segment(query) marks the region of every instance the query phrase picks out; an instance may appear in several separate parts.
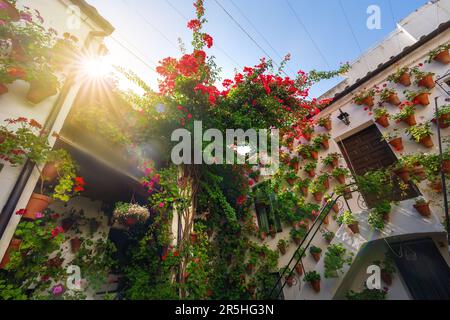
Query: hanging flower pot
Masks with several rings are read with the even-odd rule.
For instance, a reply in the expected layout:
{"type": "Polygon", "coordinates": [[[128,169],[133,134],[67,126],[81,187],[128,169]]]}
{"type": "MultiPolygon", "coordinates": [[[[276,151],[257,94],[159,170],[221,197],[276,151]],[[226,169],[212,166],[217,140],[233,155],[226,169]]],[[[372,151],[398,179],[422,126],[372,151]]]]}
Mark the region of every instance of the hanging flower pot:
{"type": "Polygon", "coordinates": [[[412,169],[412,173],[415,179],[419,180],[417,181],[422,181],[426,180],[426,176],[425,171],[423,167],[417,166],[412,169]]]}
{"type": "Polygon", "coordinates": [[[367,97],[363,99],[362,103],[370,108],[372,108],[374,105],[374,100],[373,96],[367,96],[367,97]]]}
{"type": "Polygon", "coordinates": [[[436,55],[433,59],[434,60],[444,64],[449,64],[450,62],[450,57],[448,49],[446,50],[445,50],[436,55]]]}
{"type": "Polygon", "coordinates": [[[75,254],[76,253],[78,252],[81,246],[81,239],[77,237],[70,240],[71,248],[71,252],[75,254]]]}
{"type": "Polygon", "coordinates": [[[415,100],[420,104],[424,106],[426,106],[430,104],[429,97],[429,93],[422,93],[417,96],[416,96],[415,100]]]}
{"type": "Polygon", "coordinates": [[[315,177],[316,174],[314,169],[312,169],[308,171],[308,176],[311,178],[315,177]]]}
{"type": "Polygon", "coordinates": [[[408,125],[411,126],[415,126],[417,124],[416,119],[414,114],[407,116],[402,120],[408,125]]]}
{"type": "MultiPolygon", "coordinates": [[[[450,126],[450,122],[448,118],[449,118],[449,114],[443,114],[439,116],[439,125],[441,129],[445,129],[449,127],[450,126]]],[[[437,122],[436,119],[433,119],[434,124],[435,123],[437,122]]]]}
{"type": "Polygon", "coordinates": [[[22,242],[22,240],[14,238],[13,238],[10,243],[0,263],[0,269],[4,269],[8,264],[10,261],[10,256],[14,251],[18,251],[22,242]]]}
{"type": "Polygon", "coordinates": [[[315,281],[311,281],[310,283],[315,292],[319,293],[321,288],[320,287],[320,280],[313,280],[315,281]]]}
{"type": "Polygon", "coordinates": [[[411,180],[410,173],[409,169],[405,168],[401,168],[393,171],[398,176],[399,176],[401,180],[405,183],[407,183],[411,180]]]}
{"type": "Polygon", "coordinates": [[[321,201],[323,197],[323,193],[321,192],[315,192],[317,193],[313,193],[314,198],[316,201],[317,202],[321,202],[321,201]]]}
{"type": "MultiPolygon", "coordinates": [[[[340,211],[339,205],[336,203],[332,206],[332,210],[336,213],[339,213],[340,211]]],[[[327,217],[328,219],[328,216],[327,217]]]]}
{"type": "Polygon", "coordinates": [[[443,188],[442,183],[439,179],[435,179],[437,180],[430,182],[429,187],[434,191],[438,193],[442,193],[443,192],[443,188]]]}
{"type": "Polygon", "coordinates": [[[261,232],[260,234],[260,238],[263,242],[267,237],[267,233],[265,232],[261,232]]]}
{"type": "Polygon", "coordinates": [[[296,179],[294,178],[287,178],[286,181],[287,181],[289,185],[293,186],[295,183],[296,179]]]}
{"type": "Polygon", "coordinates": [[[296,265],[295,268],[296,271],[299,276],[302,276],[303,274],[303,268],[301,264],[300,263],[296,265]]]}
{"type": "Polygon", "coordinates": [[[381,278],[382,280],[386,285],[391,286],[392,284],[392,274],[389,273],[385,270],[381,270],[381,278]]]}
{"type": "Polygon", "coordinates": [[[403,151],[404,149],[403,142],[401,137],[398,137],[394,139],[389,141],[389,143],[395,150],[399,151],[403,151]]]}
{"type": "Polygon", "coordinates": [[[431,212],[429,206],[429,202],[426,202],[421,200],[415,203],[414,208],[418,211],[421,216],[425,217],[429,217],[431,214],[431,212]]]}
{"type": "Polygon", "coordinates": [[[442,168],[443,168],[444,173],[450,173],[450,160],[443,160],[442,168]]]}
{"type": "Polygon", "coordinates": [[[346,178],[344,174],[337,176],[336,178],[338,182],[338,183],[343,184],[345,184],[346,180],[346,178]]]}
{"type": "Polygon", "coordinates": [[[326,190],[328,190],[330,187],[329,177],[325,178],[327,179],[324,179],[323,185],[326,190]]]}
{"type": "Polygon", "coordinates": [[[428,75],[422,78],[422,79],[418,81],[418,86],[425,87],[429,89],[431,89],[435,87],[435,83],[432,75],[428,75]]]}
{"type": "Polygon", "coordinates": [[[27,94],[27,100],[30,102],[34,104],[38,104],[44,100],[56,94],[58,89],[54,86],[50,85],[47,83],[42,83],[38,81],[31,81],[29,90],[27,94]]]}
{"type": "Polygon", "coordinates": [[[322,147],[326,150],[330,149],[329,148],[329,140],[323,140],[321,143],[322,147]]]}
{"type": "Polygon", "coordinates": [[[408,72],[404,72],[398,79],[398,83],[402,84],[403,86],[407,87],[411,85],[411,80],[410,76],[408,72]]]}
{"type": "Polygon", "coordinates": [[[23,216],[23,218],[31,220],[36,220],[36,213],[41,212],[42,212],[49,207],[48,206],[52,203],[53,199],[49,197],[41,194],[33,193],[26,207],[26,212],[23,216]]]}
{"type": "Polygon", "coordinates": [[[421,144],[427,148],[431,148],[435,145],[434,144],[432,140],[431,136],[427,136],[423,137],[420,141],[421,144]]]}
{"type": "Polygon", "coordinates": [[[349,225],[348,226],[351,231],[355,234],[358,234],[359,232],[359,225],[356,221],[356,223],[349,225]]]}
{"type": "Polygon", "coordinates": [[[55,180],[57,178],[58,174],[57,165],[53,162],[49,162],[51,163],[47,163],[42,170],[41,174],[41,178],[43,178],[43,180],[51,182],[55,180]]]}
{"type": "Polygon", "coordinates": [[[389,120],[387,115],[384,115],[380,116],[380,117],[376,119],[376,122],[381,125],[381,126],[385,128],[389,127],[389,120]]]}
{"type": "Polygon", "coordinates": [[[17,8],[13,4],[6,0],[0,0],[0,13],[6,13],[6,14],[9,18],[11,21],[16,22],[20,20],[20,13],[17,8]]]}
{"type": "Polygon", "coordinates": [[[308,188],[306,187],[301,187],[301,191],[304,197],[307,197],[308,195],[308,188]]]}
{"type": "Polygon", "coordinates": [[[0,84],[0,96],[5,94],[8,93],[9,89],[8,88],[5,84],[1,83],[0,84]]]}
{"type": "Polygon", "coordinates": [[[276,229],[275,231],[272,227],[269,231],[269,233],[273,240],[276,236],[276,229]]]}
{"type": "Polygon", "coordinates": [[[312,159],[317,160],[318,160],[318,152],[316,151],[311,151],[311,155],[312,159]]]}
{"type": "Polygon", "coordinates": [[[392,94],[388,97],[387,101],[392,105],[397,106],[401,104],[401,102],[397,94],[395,93],[393,94],[392,94]]]}
{"type": "Polygon", "coordinates": [[[326,215],[323,221],[323,222],[325,225],[329,225],[329,215],[326,215]]]}

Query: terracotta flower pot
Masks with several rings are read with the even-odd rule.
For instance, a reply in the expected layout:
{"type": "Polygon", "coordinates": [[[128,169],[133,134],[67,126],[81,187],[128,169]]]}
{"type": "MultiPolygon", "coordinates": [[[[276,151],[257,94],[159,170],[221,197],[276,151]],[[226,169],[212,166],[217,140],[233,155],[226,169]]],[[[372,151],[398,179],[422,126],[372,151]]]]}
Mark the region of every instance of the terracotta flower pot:
{"type": "Polygon", "coordinates": [[[316,281],[311,281],[310,283],[315,292],[319,293],[320,291],[320,280],[314,280],[316,281]]]}
{"type": "Polygon", "coordinates": [[[307,197],[308,195],[308,188],[306,187],[301,187],[301,191],[304,197],[307,197]]]}
{"type": "Polygon", "coordinates": [[[23,218],[31,220],[36,220],[36,213],[41,212],[48,208],[48,206],[52,203],[53,199],[49,197],[44,195],[33,193],[26,207],[26,212],[23,216],[23,218]]]}
{"type": "Polygon", "coordinates": [[[316,262],[319,262],[321,257],[321,253],[311,253],[311,254],[316,262]]]}
{"type": "Polygon", "coordinates": [[[389,144],[397,151],[403,151],[404,149],[403,142],[401,137],[399,137],[394,139],[390,141],[389,140],[389,144]]]}
{"type": "Polygon", "coordinates": [[[381,125],[381,126],[385,128],[389,127],[389,120],[387,116],[385,115],[382,116],[376,119],[376,122],[381,125]]]}
{"type": "Polygon", "coordinates": [[[312,135],[311,134],[303,133],[303,138],[308,141],[310,141],[312,137],[312,135]]]}
{"type": "Polygon", "coordinates": [[[326,215],[323,221],[323,222],[325,225],[329,225],[329,215],[326,215]]]}
{"type": "Polygon", "coordinates": [[[414,207],[419,213],[419,214],[424,217],[428,217],[432,214],[431,213],[429,206],[429,203],[425,203],[423,204],[415,204],[414,207]]]}
{"type": "Polygon", "coordinates": [[[434,191],[438,193],[442,193],[443,192],[443,188],[442,183],[440,180],[435,180],[437,181],[432,181],[429,185],[429,187],[433,189],[434,191]]]}
{"type": "Polygon", "coordinates": [[[335,203],[332,208],[332,209],[335,213],[339,213],[340,209],[338,204],[336,203],[335,203]]]}
{"type": "Polygon", "coordinates": [[[311,155],[314,160],[318,160],[318,152],[316,151],[311,151],[311,155]]]}
{"type": "Polygon", "coordinates": [[[286,247],[284,246],[279,246],[278,248],[281,254],[284,255],[286,254],[286,247]]]}
{"type": "Polygon", "coordinates": [[[335,168],[339,166],[339,159],[335,158],[336,159],[333,159],[332,165],[331,163],[332,168],[335,168]]]}
{"type": "Polygon", "coordinates": [[[325,141],[321,141],[323,142],[321,143],[324,149],[327,150],[329,149],[329,140],[323,140],[325,141]]]}
{"type": "Polygon", "coordinates": [[[422,181],[426,180],[426,175],[423,167],[415,167],[412,169],[412,173],[416,180],[417,179],[418,181],[422,181]]]}
{"type": "Polygon", "coordinates": [[[0,269],[4,269],[8,264],[10,261],[10,256],[14,251],[18,251],[22,242],[20,239],[13,238],[10,243],[0,263],[0,269]]]}
{"type": "Polygon", "coordinates": [[[77,253],[79,250],[81,246],[81,239],[77,237],[70,240],[71,248],[71,252],[73,253],[77,253]]]}
{"type": "Polygon", "coordinates": [[[397,94],[391,94],[388,99],[387,101],[392,105],[397,106],[401,104],[401,103],[400,99],[399,99],[397,94]]]}
{"type": "Polygon", "coordinates": [[[381,278],[384,283],[389,286],[392,285],[392,276],[389,272],[388,274],[387,272],[382,270],[381,273],[381,278]]]}
{"type": "Polygon", "coordinates": [[[7,16],[11,19],[10,20],[15,22],[20,20],[20,14],[16,7],[8,1],[4,0],[0,0],[0,12],[6,12],[7,16]]]}
{"type": "Polygon", "coordinates": [[[295,184],[295,179],[291,178],[285,180],[287,181],[290,186],[291,184],[291,186],[295,184]]]}
{"type": "Polygon", "coordinates": [[[358,223],[355,223],[351,225],[348,225],[349,229],[355,234],[359,233],[359,227],[358,223]]]}
{"type": "Polygon", "coordinates": [[[295,281],[295,277],[292,275],[290,276],[288,276],[284,279],[286,280],[286,284],[290,287],[292,287],[293,286],[295,281]]]}
{"type": "Polygon", "coordinates": [[[450,160],[443,160],[442,168],[443,168],[444,173],[450,173],[450,160]]]}
{"type": "Polygon", "coordinates": [[[295,269],[298,275],[301,276],[303,275],[303,268],[301,264],[300,263],[296,265],[295,269]]]}
{"type": "Polygon", "coordinates": [[[429,75],[424,77],[418,82],[418,86],[425,87],[429,89],[431,89],[435,87],[435,83],[432,75],[429,75]]]}
{"type": "Polygon", "coordinates": [[[190,237],[191,244],[195,244],[197,242],[198,238],[198,234],[194,233],[192,233],[191,232],[190,237]]]}
{"type": "Polygon", "coordinates": [[[447,50],[444,51],[435,56],[434,60],[444,64],[446,64],[450,63],[450,58],[449,51],[447,50]]]}
{"type": "Polygon", "coordinates": [[[295,243],[297,246],[300,245],[302,238],[300,237],[296,237],[293,239],[295,243]]]}
{"type": "Polygon", "coordinates": [[[30,88],[27,94],[27,100],[32,103],[34,104],[38,104],[44,100],[56,94],[57,93],[57,89],[53,86],[36,81],[32,81],[30,84],[30,88]]]}
{"type": "Polygon", "coordinates": [[[332,129],[332,124],[331,119],[328,119],[323,125],[323,126],[327,131],[331,131],[332,129]]]}
{"type": "Polygon", "coordinates": [[[441,129],[445,129],[449,127],[450,126],[448,122],[448,118],[449,116],[448,114],[444,114],[439,117],[439,125],[441,129]]]}
{"type": "Polygon", "coordinates": [[[319,192],[315,192],[317,193],[313,193],[314,198],[317,202],[321,202],[321,201],[323,197],[323,193],[319,192]]]}
{"type": "Polygon", "coordinates": [[[276,236],[276,231],[274,230],[270,230],[269,233],[272,239],[274,239],[276,236]]]}
{"type": "Polygon", "coordinates": [[[411,126],[415,126],[417,124],[415,116],[415,114],[413,114],[409,116],[403,119],[403,120],[407,125],[411,126]]]}
{"type": "Polygon", "coordinates": [[[401,168],[394,171],[395,174],[399,176],[401,180],[405,183],[408,183],[411,179],[410,175],[410,171],[409,170],[405,168],[401,168]]]}
{"type": "Polygon", "coordinates": [[[384,213],[383,212],[382,217],[385,222],[389,222],[390,220],[390,214],[388,213],[384,213]]]}
{"type": "Polygon", "coordinates": [[[0,96],[4,94],[8,93],[9,89],[8,88],[5,84],[1,83],[0,84],[0,96]]]}
{"type": "Polygon", "coordinates": [[[373,96],[369,96],[367,97],[361,102],[365,105],[371,108],[374,106],[374,100],[373,96]]]}
{"type": "Polygon", "coordinates": [[[323,185],[326,190],[328,190],[330,188],[330,184],[329,179],[328,177],[324,182],[323,185]]]}
{"type": "Polygon", "coordinates": [[[299,169],[299,162],[295,162],[297,163],[291,163],[292,170],[293,169],[296,173],[299,169]]]}
{"type": "Polygon", "coordinates": [[[424,106],[426,106],[430,104],[429,98],[429,94],[427,93],[422,93],[415,97],[415,101],[416,101],[420,104],[424,106]]]}
{"type": "Polygon", "coordinates": [[[312,169],[308,171],[308,176],[311,178],[315,177],[316,174],[314,169],[312,169]]]}
{"type": "Polygon", "coordinates": [[[410,75],[406,72],[402,74],[398,80],[399,83],[406,87],[410,86],[411,84],[410,75]]]}
{"type": "Polygon", "coordinates": [[[420,141],[421,144],[427,148],[431,148],[435,145],[434,144],[432,140],[431,136],[427,136],[423,138],[420,141]]]}
{"type": "Polygon", "coordinates": [[[57,165],[53,162],[49,163],[47,163],[42,170],[41,174],[42,178],[46,181],[52,182],[53,181],[57,178],[58,174],[57,165]]]}

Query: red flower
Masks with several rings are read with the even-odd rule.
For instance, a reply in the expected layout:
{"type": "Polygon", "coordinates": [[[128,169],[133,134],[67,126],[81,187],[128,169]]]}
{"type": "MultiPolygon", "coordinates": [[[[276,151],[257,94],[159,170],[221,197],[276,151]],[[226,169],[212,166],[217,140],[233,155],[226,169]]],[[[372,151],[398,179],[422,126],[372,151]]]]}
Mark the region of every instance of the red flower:
{"type": "Polygon", "coordinates": [[[204,64],[206,60],[206,53],[204,51],[200,50],[195,50],[193,54],[193,55],[197,60],[199,64],[204,64]]]}
{"type": "Polygon", "coordinates": [[[35,127],[33,128],[41,129],[43,128],[41,124],[40,123],[33,119],[32,118],[29,122],[30,126],[35,127]]]}
{"type": "Polygon", "coordinates": [[[75,179],[75,183],[78,185],[81,185],[82,186],[86,184],[83,177],[76,177],[75,179]]]}
{"type": "Polygon", "coordinates": [[[51,231],[51,234],[53,238],[54,238],[59,235],[59,234],[64,233],[64,229],[60,226],[57,227],[51,231]]]}
{"type": "Polygon", "coordinates": [[[199,64],[197,60],[193,55],[186,54],[184,55],[183,55],[176,67],[177,70],[184,76],[188,77],[192,75],[193,74],[197,73],[199,66],[199,64]]]}
{"type": "Polygon", "coordinates": [[[242,205],[245,203],[246,199],[246,197],[242,195],[238,197],[236,201],[237,205],[241,206],[242,205]]]}
{"type": "Polygon", "coordinates": [[[16,215],[20,215],[21,216],[25,215],[27,211],[25,210],[27,209],[21,209],[17,211],[16,214],[16,215]]]}
{"type": "Polygon", "coordinates": [[[201,28],[201,22],[197,19],[192,19],[194,20],[190,20],[187,24],[187,27],[192,30],[197,31],[201,28]]]}
{"type": "Polygon", "coordinates": [[[208,48],[211,48],[213,45],[213,38],[209,35],[205,33],[203,36],[203,40],[204,40],[208,48]]]}
{"type": "Polygon", "coordinates": [[[26,74],[26,71],[20,68],[14,68],[14,67],[10,69],[9,68],[8,73],[9,75],[15,78],[25,78],[26,74]]]}

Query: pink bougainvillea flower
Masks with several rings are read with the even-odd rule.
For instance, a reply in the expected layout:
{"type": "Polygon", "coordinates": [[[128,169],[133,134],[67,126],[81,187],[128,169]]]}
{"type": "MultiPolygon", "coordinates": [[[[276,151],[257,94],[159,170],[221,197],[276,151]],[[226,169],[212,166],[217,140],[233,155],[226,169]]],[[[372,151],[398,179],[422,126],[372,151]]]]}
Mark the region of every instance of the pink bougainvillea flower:
{"type": "Polygon", "coordinates": [[[35,215],[36,218],[38,219],[42,219],[44,216],[44,214],[40,212],[37,212],[35,215]]]}
{"type": "Polygon", "coordinates": [[[60,284],[56,285],[52,288],[52,294],[56,296],[61,295],[64,291],[64,287],[60,284]]]}
{"type": "Polygon", "coordinates": [[[238,197],[236,201],[237,205],[241,206],[245,203],[246,199],[247,198],[243,195],[242,195],[238,197]]]}
{"type": "Polygon", "coordinates": [[[163,203],[162,201],[159,205],[160,208],[163,208],[165,205],[164,201],[163,203]]]}
{"type": "Polygon", "coordinates": [[[248,183],[250,187],[254,186],[255,182],[253,179],[249,179],[248,183]]]}

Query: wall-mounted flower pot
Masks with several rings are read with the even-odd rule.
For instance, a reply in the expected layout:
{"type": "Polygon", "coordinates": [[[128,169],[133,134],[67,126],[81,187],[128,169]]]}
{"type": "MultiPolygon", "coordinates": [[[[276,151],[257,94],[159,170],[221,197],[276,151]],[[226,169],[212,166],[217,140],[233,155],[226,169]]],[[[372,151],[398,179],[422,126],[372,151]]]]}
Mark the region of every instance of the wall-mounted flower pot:
{"type": "Polygon", "coordinates": [[[0,12],[5,12],[7,16],[8,16],[10,20],[16,22],[20,20],[20,13],[15,6],[8,1],[4,0],[0,0],[0,12]]]}
{"type": "Polygon", "coordinates": [[[296,237],[292,239],[294,240],[294,242],[297,246],[300,245],[302,238],[300,237],[296,237]]]}
{"type": "Polygon", "coordinates": [[[301,191],[304,197],[307,197],[308,195],[308,188],[306,187],[301,187],[301,191]]]}
{"type": "Polygon", "coordinates": [[[286,180],[290,186],[293,186],[294,185],[296,180],[293,178],[288,178],[290,179],[286,179],[286,180]]]}
{"type": "Polygon", "coordinates": [[[410,115],[403,119],[403,120],[407,125],[411,126],[415,126],[417,124],[415,116],[415,114],[411,114],[413,115],[410,115]]]}
{"type": "Polygon", "coordinates": [[[403,142],[401,137],[399,137],[394,139],[390,141],[389,140],[389,144],[397,151],[403,151],[404,149],[403,142]]]}
{"type": "Polygon", "coordinates": [[[389,127],[389,120],[387,116],[385,115],[382,116],[376,119],[376,122],[381,125],[381,126],[385,128],[389,127]]]}
{"type": "Polygon", "coordinates": [[[395,93],[390,95],[387,101],[392,105],[397,106],[401,104],[400,98],[399,100],[397,93],[396,95],[395,93]]]}
{"type": "Polygon", "coordinates": [[[42,170],[41,175],[42,178],[46,181],[52,182],[53,181],[57,178],[58,174],[58,172],[56,164],[53,162],[49,162],[51,163],[47,163],[42,170]]]}
{"type": "Polygon", "coordinates": [[[293,275],[289,275],[291,276],[287,276],[286,279],[285,277],[286,283],[289,287],[292,287],[294,285],[295,281],[295,277],[293,275]]]}
{"type": "Polygon", "coordinates": [[[5,94],[8,93],[9,89],[8,88],[5,84],[1,83],[0,84],[0,96],[5,94]]]}
{"type": "Polygon", "coordinates": [[[444,50],[444,51],[435,56],[434,60],[444,64],[449,64],[450,62],[450,57],[449,52],[448,50],[444,50]]]}
{"type": "Polygon", "coordinates": [[[329,215],[326,215],[323,221],[323,222],[325,225],[329,225],[329,215]]]}
{"type": "Polygon", "coordinates": [[[450,173],[450,160],[443,160],[442,168],[443,168],[444,173],[450,173]]]}
{"type": "Polygon", "coordinates": [[[270,229],[272,230],[269,230],[269,233],[272,239],[274,239],[276,236],[276,231],[274,229],[270,229]]]}
{"type": "Polygon", "coordinates": [[[418,82],[418,86],[423,87],[430,89],[434,88],[435,87],[435,83],[432,75],[429,75],[424,77],[418,82]]]}
{"type": "Polygon", "coordinates": [[[409,169],[403,168],[393,171],[404,183],[408,183],[411,180],[410,173],[409,169]]]}
{"type": "Polygon", "coordinates": [[[198,234],[196,233],[191,233],[190,236],[190,240],[191,244],[193,244],[197,243],[198,238],[198,234]]]}
{"type": "Polygon", "coordinates": [[[339,165],[339,160],[338,158],[334,158],[331,165],[333,169],[337,168],[339,165]]]}
{"type": "Polygon", "coordinates": [[[434,144],[432,140],[431,136],[427,136],[423,138],[420,141],[421,144],[427,148],[431,148],[435,145],[434,144]]]}
{"type": "Polygon", "coordinates": [[[317,193],[313,193],[314,198],[316,201],[317,202],[321,202],[321,201],[323,197],[323,193],[319,192],[315,192],[317,193]]]}
{"type": "Polygon", "coordinates": [[[33,193],[26,207],[26,212],[23,216],[23,218],[30,220],[36,220],[36,213],[43,212],[51,204],[53,200],[49,197],[41,194],[33,193]]]}
{"type": "Polygon", "coordinates": [[[0,263],[0,269],[4,269],[10,261],[10,256],[14,251],[18,251],[22,242],[20,239],[13,238],[10,243],[0,263]]]}
{"type": "Polygon", "coordinates": [[[402,74],[398,80],[399,83],[406,87],[410,86],[411,84],[411,82],[410,75],[406,72],[402,74]]]}
{"type": "MultiPolygon", "coordinates": [[[[444,114],[439,117],[439,126],[441,129],[445,129],[449,127],[450,126],[448,122],[448,114],[444,114]]],[[[436,124],[437,124],[436,118],[435,118],[431,121],[436,124]]]]}
{"type": "Polygon", "coordinates": [[[316,151],[311,151],[311,155],[312,159],[317,160],[318,160],[318,152],[316,151]]]}
{"type": "Polygon", "coordinates": [[[36,81],[31,81],[29,90],[27,94],[27,100],[32,103],[34,104],[38,104],[48,98],[56,94],[57,90],[54,86],[36,81]]]}
{"type": "Polygon", "coordinates": [[[335,177],[339,184],[345,184],[346,180],[346,179],[345,175],[341,174],[343,175],[340,175],[336,177],[335,177]]]}
{"type": "Polygon", "coordinates": [[[316,281],[311,281],[310,283],[315,292],[319,293],[321,288],[320,287],[320,280],[314,280],[316,281]]]}
{"type": "Polygon", "coordinates": [[[323,185],[326,190],[327,190],[331,187],[330,186],[329,178],[328,178],[325,180],[324,181],[323,185]]]}
{"type": "Polygon", "coordinates": [[[415,97],[415,101],[416,101],[423,106],[428,106],[430,104],[429,97],[429,93],[422,93],[415,97]]]}
{"type": "Polygon", "coordinates": [[[76,253],[80,250],[81,244],[81,239],[77,237],[70,240],[71,248],[71,252],[75,254],[76,253]]]}
{"type": "Polygon", "coordinates": [[[359,225],[357,222],[351,225],[348,225],[348,227],[354,234],[358,234],[359,232],[359,225]]]}
{"type": "Polygon", "coordinates": [[[442,183],[438,178],[437,180],[430,182],[429,187],[434,191],[437,193],[441,193],[443,192],[443,188],[442,183]]]}
{"type": "Polygon", "coordinates": [[[278,246],[278,248],[281,254],[284,255],[286,254],[286,247],[284,246],[278,246]]]}
{"type": "Polygon", "coordinates": [[[393,285],[392,284],[392,275],[389,273],[383,270],[381,270],[381,278],[384,283],[389,286],[393,285]]]}
{"type": "Polygon", "coordinates": [[[332,129],[332,124],[331,119],[327,119],[323,125],[321,126],[324,127],[327,131],[331,131],[332,129]]]}
{"type": "Polygon", "coordinates": [[[319,262],[321,257],[321,253],[311,253],[311,254],[316,262],[319,262]]]}
{"type": "Polygon", "coordinates": [[[417,166],[412,169],[412,173],[415,179],[419,180],[417,181],[422,181],[426,180],[426,175],[423,167],[417,166]]]}
{"type": "Polygon", "coordinates": [[[315,177],[316,174],[314,169],[312,169],[308,171],[308,176],[311,178],[315,177]]]}
{"type": "Polygon", "coordinates": [[[300,163],[298,162],[294,162],[296,163],[291,163],[291,165],[292,169],[296,172],[298,172],[300,163]]]}
{"type": "Polygon", "coordinates": [[[330,149],[329,148],[329,140],[323,140],[321,143],[322,147],[326,150],[330,149]]]}
{"type": "Polygon", "coordinates": [[[311,134],[303,133],[303,138],[308,141],[310,141],[312,137],[312,135],[311,134]]]}
{"type": "Polygon", "coordinates": [[[303,275],[303,268],[301,264],[300,263],[296,265],[295,269],[298,275],[301,276],[303,275]]]}
{"type": "MultiPolygon", "coordinates": [[[[332,210],[336,213],[339,213],[340,211],[339,205],[336,203],[332,206],[332,210]]],[[[327,217],[328,219],[328,216],[327,217]]]]}
{"type": "Polygon", "coordinates": [[[421,216],[425,217],[429,217],[431,214],[430,208],[429,207],[429,203],[425,203],[421,204],[415,204],[414,207],[421,216]]]}

